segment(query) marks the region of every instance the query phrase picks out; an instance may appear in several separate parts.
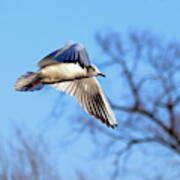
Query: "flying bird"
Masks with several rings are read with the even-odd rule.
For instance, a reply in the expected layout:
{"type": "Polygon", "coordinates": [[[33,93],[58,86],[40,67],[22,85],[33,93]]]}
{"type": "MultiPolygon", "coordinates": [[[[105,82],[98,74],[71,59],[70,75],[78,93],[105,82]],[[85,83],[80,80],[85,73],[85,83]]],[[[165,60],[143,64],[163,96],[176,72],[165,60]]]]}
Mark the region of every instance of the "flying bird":
{"type": "Polygon", "coordinates": [[[51,53],[39,61],[38,65],[39,69],[37,72],[28,72],[24,75],[20,77],[17,81],[14,88],[18,91],[30,91],[41,90],[45,85],[49,85],[72,96],[75,96],[77,100],[83,109],[92,116],[100,120],[104,123],[109,127],[113,128],[117,126],[117,122],[114,114],[102,89],[96,77],[97,76],[101,76],[106,77],[95,65],[91,64],[88,54],[85,48],[82,44],[78,43],[68,43],[61,48],[51,53]]]}

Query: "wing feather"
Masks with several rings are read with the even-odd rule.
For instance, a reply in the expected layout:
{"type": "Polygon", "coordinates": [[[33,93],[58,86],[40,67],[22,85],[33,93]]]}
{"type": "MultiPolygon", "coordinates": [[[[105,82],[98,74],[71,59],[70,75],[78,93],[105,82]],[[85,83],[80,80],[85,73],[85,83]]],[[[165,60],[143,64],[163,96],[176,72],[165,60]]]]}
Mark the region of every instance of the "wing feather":
{"type": "Polygon", "coordinates": [[[85,111],[96,118],[100,120],[108,126],[113,128],[118,125],[114,114],[102,89],[100,85],[95,77],[91,78],[87,78],[79,80],[69,81],[71,82],[65,82],[54,84],[52,86],[73,96],[75,96],[78,101],[85,111]]]}
{"type": "Polygon", "coordinates": [[[62,48],[51,53],[45,57],[41,60],[39,61],[38,65],[41,69],[42,68],[46,66],[58,63],[80,63],[78,64],[82,67],[88,67],[90,64],[90,60],[87,52],[85,48],[82,44],[76,43],[67,44],[62,48]]]}

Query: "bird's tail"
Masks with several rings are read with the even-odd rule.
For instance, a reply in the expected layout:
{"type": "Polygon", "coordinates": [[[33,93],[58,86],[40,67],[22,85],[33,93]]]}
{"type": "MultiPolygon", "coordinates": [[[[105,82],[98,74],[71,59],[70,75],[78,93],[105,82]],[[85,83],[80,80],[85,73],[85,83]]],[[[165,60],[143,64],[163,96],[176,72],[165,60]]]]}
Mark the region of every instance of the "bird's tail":
{"type": "Polygon", "coordinates": [[[15,85],[15,89],[18,91],[33,91],[42,89],[44,85],[41,82],[41,80],[39,76],[39,73],[35,72],[28,72],[28,73],[20,77],[17,81],[15,85]]]}

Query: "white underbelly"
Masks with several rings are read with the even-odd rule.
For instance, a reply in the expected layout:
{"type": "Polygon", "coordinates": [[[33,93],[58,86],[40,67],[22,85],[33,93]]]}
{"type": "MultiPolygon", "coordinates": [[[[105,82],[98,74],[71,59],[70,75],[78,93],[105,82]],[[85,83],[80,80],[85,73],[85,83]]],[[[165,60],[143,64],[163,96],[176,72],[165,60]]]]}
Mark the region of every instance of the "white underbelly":
{"type": "Polygon", "coordinates": [[[50,65],[40,70],[41,73],[43,77],[48,77],[46,78],[53,81],[54,80],[60,81],[63,80],[76,78],[86,76],[86,68],[82,68],[79,64],[75,63],[60,63],[58,64],[50,65]]]}

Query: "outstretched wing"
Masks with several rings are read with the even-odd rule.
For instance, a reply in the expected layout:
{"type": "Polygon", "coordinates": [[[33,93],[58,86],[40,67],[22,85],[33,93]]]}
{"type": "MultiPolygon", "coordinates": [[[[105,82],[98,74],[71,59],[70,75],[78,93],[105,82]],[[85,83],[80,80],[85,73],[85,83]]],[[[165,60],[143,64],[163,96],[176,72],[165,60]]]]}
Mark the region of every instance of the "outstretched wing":
{"type": "Polygon", "coordinates": [[[117,126],[117,122],[114,114],[102,89],[100,85],[95,77],[91,78],[87,78],[79,80],[75,80],[73,81],[60,83],[54,84],[52,86],[73,96],[75,96],[80,104],[84,109],[87,112],[91,115],[100,120],[104,123],[109,127],[113,128],[117,126]]]}
{"type": "Polygon", "coordinates": [[[51,53],[41,60],[38,64],[39,67],[42,68],[46,66],[51,64],[62,63],[79,63],[80,66],[84,68],[84,67],[88,67],[90,64],[90,62],[88,54],[85,48],[82,44],[76,43],[72,44],[67,44],[62,48],[51,53]]]}

